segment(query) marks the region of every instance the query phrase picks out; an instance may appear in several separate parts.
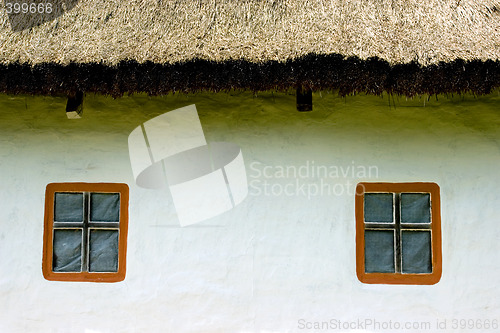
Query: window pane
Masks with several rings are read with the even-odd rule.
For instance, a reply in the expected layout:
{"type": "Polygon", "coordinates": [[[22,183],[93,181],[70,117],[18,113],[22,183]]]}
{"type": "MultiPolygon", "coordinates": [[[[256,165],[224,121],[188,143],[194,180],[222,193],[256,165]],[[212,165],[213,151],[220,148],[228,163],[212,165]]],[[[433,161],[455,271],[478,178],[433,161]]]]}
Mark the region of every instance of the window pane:
{"type": "Polygon", "coordinates": [[[401,223],[430,223],[430,194],[426,193],[401,193],[401,223]]]}
{"type": "Polygon", "coordinates": [[[364,212],[365,222],[393,222],[393,194],[389,193],[365,193],[364,198],[364,212]]]}
{"type": "Polygon", "coordinates": [[[100,230],[92,229],[90,233],[90,252],[89,271],[94,272],[116,272],[118,269],[118,230],[100,230]]]}
{"type": "Polygon", "coordinates": [[[54,220],[58,222],[83,222],[83,193],[55,193],[55,207],[54,220]]]}
{"type": "Polygon", "coordinates": [[[432,273],[431,248],[431,233],[428,231],[402,231],[402,269],[403,273],[432,273]]]}
{"type": "Polygon", "coordinates": [[[62,230],[54,229],[53,254],[53,272],[81,272],[81,255],[82,233],[82,229],[67,229],[62,230]]]}
{"type": "Polygon", "coordinates": [[[120,195],[117,193],[92,193],[90,199],[91,213],[90,217],[91,221],[106,222],[119,222],[120,200],[120,195]]]}
{"type": "Polygon", "coordinates": [[[365,272],[370,273],[378,272],[383,273],[395,273],[394,252],[394,231],[379,231],[365,230],[365,272]]]}

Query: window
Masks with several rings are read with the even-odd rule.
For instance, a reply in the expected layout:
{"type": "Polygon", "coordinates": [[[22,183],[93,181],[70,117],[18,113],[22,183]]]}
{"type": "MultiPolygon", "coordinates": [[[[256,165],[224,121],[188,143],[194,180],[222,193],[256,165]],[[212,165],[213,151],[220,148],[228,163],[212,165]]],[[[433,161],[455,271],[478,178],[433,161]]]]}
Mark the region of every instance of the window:
{"type": "Polygon", "coordinates": [[[44,276],[47,280],[70,281],[116,282],[125,279],[126,261],[126,244],[128,221],[128,186],[124,184],[96,183],[52,183],[46,187],[43,265],[44,276]]]}
{"type": "Polygon", "coordinates": [[[438,282],[441,276],[441,241],[440,218],[440,196],[438,184],[433,183],[361,183],[357,185],[355,202],[356,208],[356,240],[357,274],[360,281],[366,283],[395,284],[434,284],[438,282]]]}

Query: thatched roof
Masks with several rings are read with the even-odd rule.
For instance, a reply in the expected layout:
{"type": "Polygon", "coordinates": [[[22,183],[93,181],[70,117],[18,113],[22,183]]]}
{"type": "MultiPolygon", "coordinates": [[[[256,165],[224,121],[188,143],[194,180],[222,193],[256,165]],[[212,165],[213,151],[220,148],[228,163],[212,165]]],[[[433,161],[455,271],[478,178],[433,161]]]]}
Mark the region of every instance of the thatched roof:
{"type": "Polygon", "coordinates": [[[482,94],[500,86],[500,0],[372,0],[356,1],[334,0],[108,0],[35,0],[39,2],[52,2],[54,10],[51,14],[14,15],[1,11],[0,19],[0,90],[10,92],[50,93],[74,90],[99,91],[116,95],[129,91],[144,91],[155,94],[176,90],[221,89],[240,88],[256,90],[293,87],[300,84],[315,89],[339,89],[345,92],[365,91],[372,93],[387,91],[406,94],[471,91],[482,94]],[[17,75],[23,75],[24,84],[17,75]]]}

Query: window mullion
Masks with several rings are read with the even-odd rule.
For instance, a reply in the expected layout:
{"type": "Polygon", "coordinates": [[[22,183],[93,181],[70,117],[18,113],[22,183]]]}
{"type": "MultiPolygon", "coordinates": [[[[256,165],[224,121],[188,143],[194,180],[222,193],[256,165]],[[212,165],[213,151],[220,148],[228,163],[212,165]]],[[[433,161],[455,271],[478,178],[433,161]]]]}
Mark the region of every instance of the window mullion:
{"type": "Polygon", "coordinates": [[[83,214],[84,218],[83,224],[82,255],[82,272],[89,272],[89,245],[88,232],[89,228],[90,204],[90,196],[89,192],[84,192],[84,210],[83,214]]]}
{"type": "Polygon", "coordinates": [[[402,266],[401,243],[401,193],[395,193],[394,217],[395,221],[395,265],[396,273],[402,273],[402,266]]]}

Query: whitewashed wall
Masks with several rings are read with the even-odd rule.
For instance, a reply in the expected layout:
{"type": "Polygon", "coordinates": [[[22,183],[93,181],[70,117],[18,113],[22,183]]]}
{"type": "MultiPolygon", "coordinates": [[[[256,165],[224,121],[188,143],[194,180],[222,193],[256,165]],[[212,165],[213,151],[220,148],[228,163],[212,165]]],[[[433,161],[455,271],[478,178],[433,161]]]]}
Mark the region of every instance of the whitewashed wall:
{"type": "MultiPolygon", "coordinates": [[[[500,250],[500,98],[497,94],[484,98],[469,97],[435,101],[392,99],[362,96],[343,99],[327,93],[314,94],[314,113],[296,113],[294,95],[234,93],[230,94],[179,95],[156,98],[139,96],[116,99],[86,96],[83,119],[66,120],[64,98],[0,96],[0,332],[69,332],[86,333],[127,332],[282,332],[351,331],[332,327],[338,321],[351,323],[351,329],[382,331],[391,323],[423,325],[429,322],[431,332],[438,331],[437,321],[446,321],[446,331],[453,331],[454,319],[500,320],[500,299],[498,254],[500,250]],[[435,286],[366,285],[356,279],[354,196],[348,193],[297,195],[257,195],[265,180],[275,188],[296,182],[294,178],[258,177],[264,167],[301,166],[308,164],[341,168],[375,166],[378,173],[359,178],[355,175],[328,177],[322,181],[339,189],[363,181],[430,181],[440,184],[442,197],[443,277],[435,286]],[[164,112],[195,103],[208,141],[228,141],[241,145],[252,187],[246,200],[234,209],[220,216],[190,227],[180,228],[169,192],[140,189],[134,184],[127,149],[127,135],[141,123],[164,112]],[[41,271],[45,187],[49,182],[124,182],[130,185],[130,213],[126,278],[124,282],[108,284],[45,281],[41,271]],[[318,323],[329,322],[331,330],[306,329],[318,323]],[[357,321],[377,321],[380,326],[357,327],[357,321]]],[[[298,180],[309,187],[321,183],[321,178],[307,176],[298,180]]]]}

